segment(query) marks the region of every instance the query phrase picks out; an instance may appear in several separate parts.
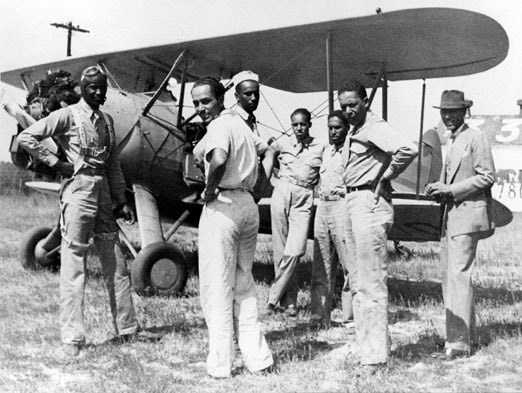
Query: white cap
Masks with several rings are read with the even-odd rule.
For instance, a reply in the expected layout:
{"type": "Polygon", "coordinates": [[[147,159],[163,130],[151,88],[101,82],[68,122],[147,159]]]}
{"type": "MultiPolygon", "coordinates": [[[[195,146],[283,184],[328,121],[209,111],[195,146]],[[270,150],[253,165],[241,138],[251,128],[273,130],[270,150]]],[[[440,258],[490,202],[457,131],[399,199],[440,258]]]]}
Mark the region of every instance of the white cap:
{"type": "Polygon", "coordinates": [[[232,81],[236,87],[241,83],[248,80],[252,80],[259,83],[259,76],[251,71],[247,70],[248,71],[242,71],[232,77],[232,81]]]}

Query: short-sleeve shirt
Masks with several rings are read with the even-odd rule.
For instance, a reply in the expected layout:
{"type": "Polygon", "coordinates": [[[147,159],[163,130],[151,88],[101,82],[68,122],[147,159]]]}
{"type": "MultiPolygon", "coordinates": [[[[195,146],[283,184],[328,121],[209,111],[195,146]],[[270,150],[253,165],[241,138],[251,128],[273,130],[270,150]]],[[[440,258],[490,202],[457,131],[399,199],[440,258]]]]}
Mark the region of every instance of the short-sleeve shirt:
{"type": "Polygon", "coordinates": [[[282,138],[277,140],[271,144],[271,148],[277,153],[280,167],[279,172],[279,177],[283,180],[295,180],[306,185],[311,188],[317,184],[319,180],[319,170],[321,165],[323,152],[325,148],[325,144],[319,141],[315,138],[311,138],[309,142],[303,145],[294,136],[289,138],[282,138]]]}
{"type": "Polygon", "coordinates": [[[324,151],[322,159],[322,164],[320,170],[320,178],[319,193],[321,196],[344,195],[346,190],[343,180],[342,151],[343,147],[336,148],[336,145],[330,145],[324,151]]]}
{"type": "Polygon", "coordinates": [[[264,153],[268,148],[267,144],[254,134],[242,118],[229,110],[225,110],[215,119],[208,125],[207,133],[201,142],[203,142],[205,162],[205,174],[208,179],[209,159],[209,153],[218,147],[227,153],[227,159],[225,173],[218,186],[227,189],[234,189],[243,188],[252,191],[257,179],[259,161],[258,156],[264,153]]]}
{"type": "Polygon", "coordinates": [[[397,177],[413,160],[417,154],[417,148],[413,143],[389,126],[387,122],[377,116],[368,110],[365,123],[358,129],[351,129],[346,140],[342,155],[344,170],[343,179],[346,187],[357,187],[365,185],[375,185],[381,177],[391,180],[397,177]]]}

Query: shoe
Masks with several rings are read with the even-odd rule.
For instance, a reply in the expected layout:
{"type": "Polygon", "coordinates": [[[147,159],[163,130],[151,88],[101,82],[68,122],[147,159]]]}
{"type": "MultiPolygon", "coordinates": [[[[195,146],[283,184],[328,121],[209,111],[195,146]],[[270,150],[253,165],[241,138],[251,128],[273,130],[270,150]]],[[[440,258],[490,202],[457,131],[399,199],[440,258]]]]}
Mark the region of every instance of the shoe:
{"type": "Polygon", "coordinates": [[[267,303],[265,307],[261,309],[260,309],[259,313],[261,318],[263,319],[273,315],[275,312],[275,307],[273,304],[269,303],[267,303]]]}
{"type": "Polygon", "coordinates": [[[75,357],[79,356],[80,350],[79,344],[75,343],[62,343],[62,353],[68,357],[75,357]]]}
{"type": "Polygon", "coordinates": [[[262,376],[266,376],[273,373],[276,373],[277,369],[274,363],[271,365],[263,369],[255,371],[252,371],[251,374],[256,375],[262,376]]]}
{"type": "Polygon", "coordinates": [[[285,316],[290,317],[295,317],[297,316],[297,312],[294,305],[290,305],[285,309],[284,314],[285,316]]]}
{"type": "Polygon", "coordinates": [[[376,364],[367,364],[358,366],[355,371],[355,375],[358,377],[369,377],[381,372],[385,371],[387,368],[387,364],[385,363],[380,363],[376,364]]]}
{"type": "Polygon", "coordinates": [[[159,334],[144,330],[140,330],[137,332],[120,335],[118,339],[121,343],[136,342],[152,342],[159,341],[164,337],[160,334],[159,334]]]}
{"type": "Polygon", "coordinates": [[[447,348],[445,351],[444,356],[445,360],[450,361],[459,358],[465,358],[470,357],[470,352],[465,350],[460,350],[451,348],[447,348]]]}

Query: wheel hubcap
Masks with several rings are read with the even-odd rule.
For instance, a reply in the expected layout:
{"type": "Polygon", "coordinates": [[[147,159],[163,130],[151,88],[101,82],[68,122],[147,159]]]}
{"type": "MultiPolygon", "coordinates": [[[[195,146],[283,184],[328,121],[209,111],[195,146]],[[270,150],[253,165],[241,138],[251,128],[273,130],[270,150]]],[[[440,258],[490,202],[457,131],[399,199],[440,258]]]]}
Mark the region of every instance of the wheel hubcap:
{"type": "Polygon", "coordinates": [[[172,287],[175,283],[177,279],[177,271],[175,263],[170,259],[164,258],[157,261],[153,266],[151,272],[151,279],[153,284],[157,289],[162,290],[166,290],[172,287]]]}

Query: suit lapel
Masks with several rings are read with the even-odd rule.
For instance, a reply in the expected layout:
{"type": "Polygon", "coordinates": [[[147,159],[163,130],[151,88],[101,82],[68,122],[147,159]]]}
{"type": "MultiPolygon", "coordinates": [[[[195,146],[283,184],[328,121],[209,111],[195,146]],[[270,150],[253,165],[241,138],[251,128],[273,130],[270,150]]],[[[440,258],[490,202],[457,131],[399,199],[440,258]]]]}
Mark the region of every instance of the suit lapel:
{"type": "Polygon", "coordinates": [[[468,133],[464,133],[468,127],[466,123],[460,133],[455,140],[451,149],[449,153],[450,154],[449,161],[451,166],[450,170],[448,174],[446,183],[451,184],[461,163],[466,148],[469,142],[468,133]]]}

